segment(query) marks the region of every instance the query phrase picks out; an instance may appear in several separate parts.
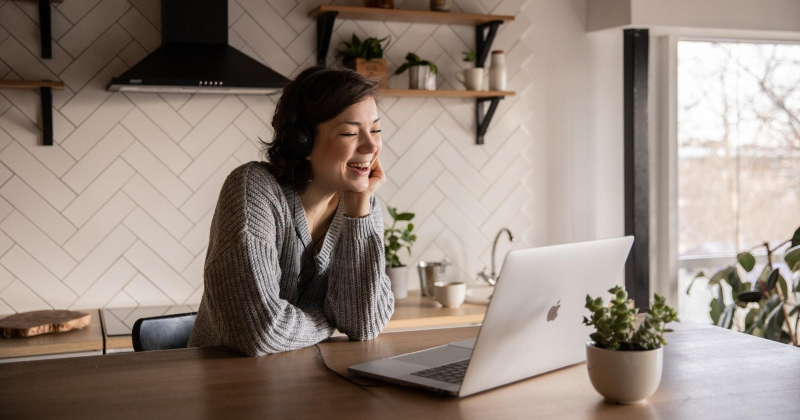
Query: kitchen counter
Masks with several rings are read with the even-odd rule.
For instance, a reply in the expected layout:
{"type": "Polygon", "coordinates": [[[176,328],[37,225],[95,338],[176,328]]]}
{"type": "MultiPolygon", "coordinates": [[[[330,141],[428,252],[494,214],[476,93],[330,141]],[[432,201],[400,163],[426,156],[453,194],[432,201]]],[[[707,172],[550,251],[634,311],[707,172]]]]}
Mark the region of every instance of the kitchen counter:
{"type": "MultiPolygon", "coordinates": [[[[92,311],[92,319],[90,325],[83,329],[64,333],[49,334],[28,338],[0,339],[0,362],[17,361],[48,358],[70,357],[94,354],[132,352],[131,330],[137,319],[141,318],[197,311],[198,305],[179,305],[177,306],[146,306],[135,308],[109,308],[92,311]]],[[[384,333],[482,324],[487,305],[463,303],[459,308],[444,308],[433,299],[422,297],[419,291],[410,291],[406,299],[396,301],[395,311],[391,319],[384,329],[384,333]]],[[[333,336],[343,336],[338,331],[333,336]]]]}
{"type": "MultiPolygon", "coordinates": [[[[409,291],[407,299],[396,301],[394,314],[382,332],[394,332],[459,326],[476,325],[482,323],[487,306],[483,305],[465,303],[457,308],[445,308],[433,299],[422,297],[419,291],[409,291]]],[[[120,309],[103,309],[103,313],[106,341],[106,353],[112,353],[133,351],[131,339],[131,328],[138,318],[198,311],[196,305],[185,306],[124,308],[120,309]]],[[[334,337],[344,335],[336,331],[334,337]]]]}
{"type": "Polygon", "coordinates": [[[91,322],[84,328],[65,332],[44,334],[31,337],[16,337],[12,338],[0,337],[0,363],[51,358],[73,357],[103,354],[103,331],[99,310],[85,310],[91,314],[91,322]]]}

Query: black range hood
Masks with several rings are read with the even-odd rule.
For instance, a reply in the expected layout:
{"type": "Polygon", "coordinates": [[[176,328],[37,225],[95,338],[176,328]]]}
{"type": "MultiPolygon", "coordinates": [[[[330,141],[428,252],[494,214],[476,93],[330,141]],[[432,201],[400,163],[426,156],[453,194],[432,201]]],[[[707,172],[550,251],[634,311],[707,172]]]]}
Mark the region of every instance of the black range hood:
{"type": "Polygon", "coordinates": [[[287,78],[228,45],[228,13],[227,0],[162,0],[162,46],[118,77],[113,78],[106,89],[113,91],[231,94],[266,94],[279,92],[289,82],[287,78]]]}

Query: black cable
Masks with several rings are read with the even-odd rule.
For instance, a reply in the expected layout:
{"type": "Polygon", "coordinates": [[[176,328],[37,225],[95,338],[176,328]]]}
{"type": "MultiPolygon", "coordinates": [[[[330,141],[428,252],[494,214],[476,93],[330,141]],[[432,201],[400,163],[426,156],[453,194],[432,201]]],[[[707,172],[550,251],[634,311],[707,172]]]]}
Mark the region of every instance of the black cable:
{"type": "Polygon", "coordinates": [[[363,384],[356,382],[344,375],[333,369],[328,366],[323,356],[320,346],[316,343],[315,346],[317,348],[319,356],[322,361],[324,366],[329,370],[333,372],[345,380],[355,385],[362,387],[381,387],[388,386],[388,384],[363,384]]]}

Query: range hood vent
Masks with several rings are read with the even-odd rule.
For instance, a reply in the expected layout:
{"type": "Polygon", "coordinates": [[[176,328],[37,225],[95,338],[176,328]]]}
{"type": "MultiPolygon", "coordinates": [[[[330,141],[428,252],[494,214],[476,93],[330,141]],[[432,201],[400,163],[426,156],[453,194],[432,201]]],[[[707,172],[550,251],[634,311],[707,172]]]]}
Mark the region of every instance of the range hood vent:
{"type": "Polygon", "coordinates": [[[162,46],[118,77],[114,77],[107,87],[111,91],[230,94],[267,94],[279,92],[289,82],[287,78],[228,45],[228,13],[227,0],[162,0],[162,46]]]}

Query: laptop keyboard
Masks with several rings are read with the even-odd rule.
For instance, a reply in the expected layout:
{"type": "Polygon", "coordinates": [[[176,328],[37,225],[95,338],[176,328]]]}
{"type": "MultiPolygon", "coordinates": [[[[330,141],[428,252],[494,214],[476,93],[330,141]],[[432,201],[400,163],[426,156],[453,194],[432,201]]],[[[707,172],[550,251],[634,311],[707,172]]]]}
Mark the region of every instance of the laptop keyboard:
{"type": "Polygon", "coordinates": [[[464,360],[416,372],[411,373],[411,375],[442,381],[454,384],[458,384],[462,382],[464,376],[469,362],[469,358],[464,360]]]}

